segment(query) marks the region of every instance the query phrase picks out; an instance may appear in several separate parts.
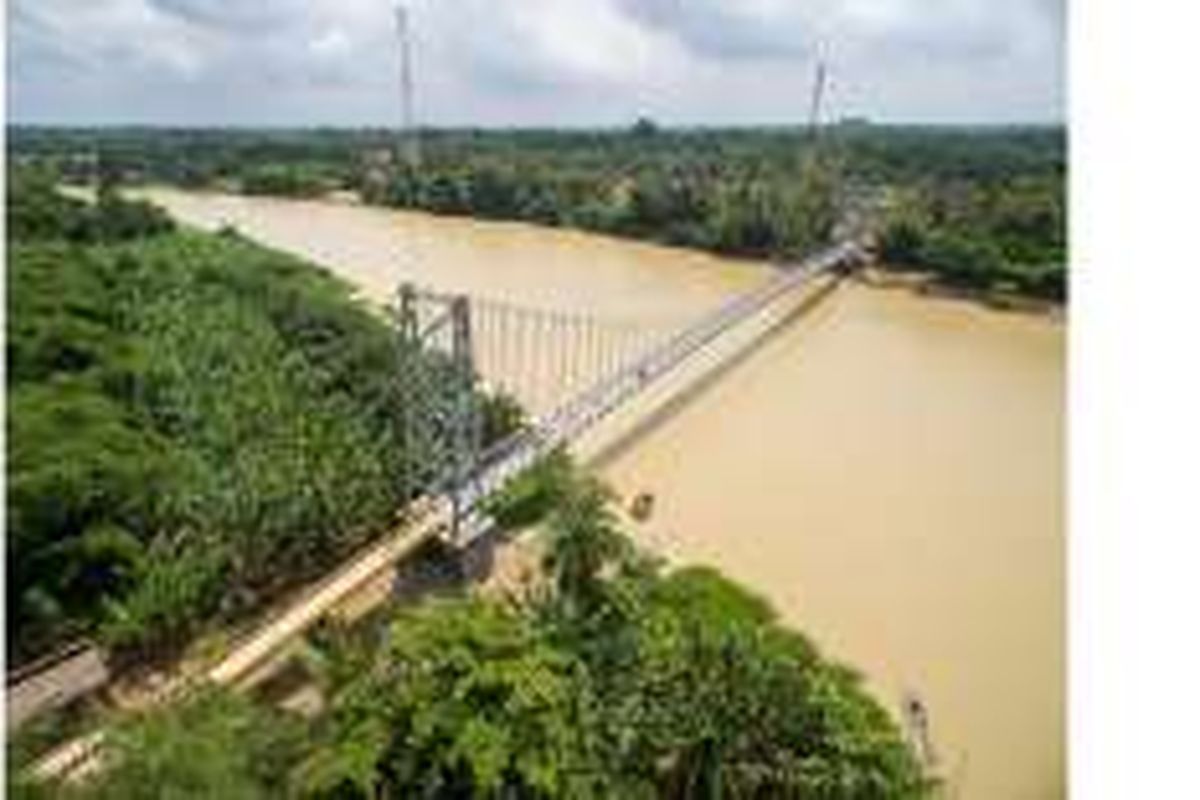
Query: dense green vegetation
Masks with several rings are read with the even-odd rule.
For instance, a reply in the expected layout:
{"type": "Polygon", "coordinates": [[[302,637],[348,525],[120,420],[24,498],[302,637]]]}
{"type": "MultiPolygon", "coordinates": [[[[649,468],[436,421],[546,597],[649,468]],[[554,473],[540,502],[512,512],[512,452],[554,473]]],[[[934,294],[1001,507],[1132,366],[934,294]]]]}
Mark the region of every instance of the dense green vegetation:
{"type": "Polygon", "coordinates": [[[244,194],[251,194],[300,197],[321,195],[329,190],[329,185],[323,181],[317,172],[291,166],[269,164],[264,166],[247,169],[243,172],[238,185],[244,194]]]}
{"type": "Polygon", "coordinates": [[[129,201],[119,196],[111,184],[105,184],[98,193],[97,202],[89,203],[62,195],[53,188],[52,175],[20,170],[9,174],[9,197],[13,200],[5,205],[8,241],[60,240],[81,244],[127,241],[171,232],[175,225],[162,210],[145,202],[129,201]]]}
{"type": "Polygon", "coordinates": [[[92,635],[120,650],[178,645],[195,633],[195,626],[252,610],[282,589],[328,568],[332,561],[388,526],[403,503],[404,448],[400,430],[396,340],[383,320],[351,297],[351,289],[327,273],[239,238],[175,231],[157,209],[104,192],[95,206],[64,198],[32,176],[15,175],[9,197],[8,330],[8,641],[10,658],[23,661],[77,635],[92,635]]]}
{"type": "Polygon", "coordinates": [[[177,708],[121,721],[109,729],[115,759],[102,776],[81,786],[69,787],[37,782],[19,769],[10,756],[7,778],[7,797],[28,800],[160,800],[166,798],[203,800],[251,800],[290,796],[279,778],[305,753],[305,731],[303,721],[229,693],[207,692],[177,708]]]}
{"type": "Polygon", "coordinates": [[[1065,135],[1061,128],[930,128],[848,124],[824,128],[816,152],[806,131],[796,128],[716,129],[664,129],[644,121],[625,131],[422,131],[423,163],[415,172],[396,165],[394,136],[385,131],[209,131],[14,129],[9,141],[17,157],[40,162],[67,178],[84,179],[106,170],[130,179],[303,196],[337,188],[355,190],[369,202],[459,214],[577,227],[736,254],[784,258],[803,253],[825,240],[845,203],[861,196],[888,195],[883,252],[891,265],[928,270],[957,286],[987,290],[1000,289],[1056,299],[1066,298],[1065,135]]]}
{"type": "Polygon", "coordinates": [[[947,187],[925,186],[905,192],[893,201],[894,209],[881,237],[881,257],[894,266],[930,270],[954,286],[1007,291],[1058,300],[1066,300],[1066,225],[1062,181],[1055,177],[1023,177],[996,186],[990,185],[947,187]]]}
{"type": "MultiPolygon", "coordinates": [[[[111,769],[93,782],[59,795],[78,800],[115,797],[514,798],[711,798],[724,797],[904,798],[929,796],[932,786],[888,714],[867,695],[852,672],[821,657],[808,639],[781,626],[767,603],[708,569],[663,570],[638,553],[617,528],[604,488],[577,474],[559,457],[539,472],[545,511],[543,580],[507,602],[466,594],[444,596],[386,613],[379,628],[325,628],[314,636],[306,663],[324,691],[325,709],[306,721],[222,695],[208,695],[175,711],[160,712],[120,728],[111,769]]],[[[16,785],[13,794],[36,798],[38,788],[16,785]]]]}

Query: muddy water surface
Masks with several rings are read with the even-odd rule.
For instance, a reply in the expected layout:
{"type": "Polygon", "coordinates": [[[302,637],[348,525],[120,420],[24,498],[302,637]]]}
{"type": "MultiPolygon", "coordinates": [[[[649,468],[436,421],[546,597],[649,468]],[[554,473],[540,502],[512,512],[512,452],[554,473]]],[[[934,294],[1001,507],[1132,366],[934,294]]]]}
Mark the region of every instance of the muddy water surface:
{"type": "MultiPolygon", "coordinates": [[[[953,796],[976,798],[1050,798],[1064,795],[1063,326],[1046,318],[990,311],[969,303],[844,283],[824,291],[818,303],[797,298],[725,344],[726,367],[706,380],[696,369],[618,420],[610,433],[584,445],[592,460],[625,496],[648,490],[655,496],[653,517],[633,530],[642,541],[679,562],[709,562],[771,598],[785,618],[806,630],[824,650],[861,668],[879,696],[895,707],[905,692],[917,692],[929,708],[934,744],[953,796]]],[[[765,277],[764,266],[583,234],[321,203],[163,192],[151,194],[185,221],[211,228],[228,222],[263,242],[313,258],[349,278],[371,299],[385,300],[399,279],[533,305],[657,323],[687,319],[765,277]]]]}

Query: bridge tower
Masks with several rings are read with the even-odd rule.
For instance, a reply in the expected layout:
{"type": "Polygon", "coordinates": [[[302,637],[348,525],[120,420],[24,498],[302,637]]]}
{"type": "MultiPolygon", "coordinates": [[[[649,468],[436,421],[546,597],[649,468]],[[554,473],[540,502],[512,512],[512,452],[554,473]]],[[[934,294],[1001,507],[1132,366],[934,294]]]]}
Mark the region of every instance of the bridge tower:
{"type": "Polygon", "coordinates": [[[414,498],[424,493],[448,496],[452,507],[452,535],[458,534],[458,526],[469,511],[463,499],[478,471],[482,447],[482,417],[473,352],[471,306],[468,296],[423,291],[407,283],[400,286],[395,310],[399,360],[397,376],[405,447],[402,479],[405,498],[414,498]]]}

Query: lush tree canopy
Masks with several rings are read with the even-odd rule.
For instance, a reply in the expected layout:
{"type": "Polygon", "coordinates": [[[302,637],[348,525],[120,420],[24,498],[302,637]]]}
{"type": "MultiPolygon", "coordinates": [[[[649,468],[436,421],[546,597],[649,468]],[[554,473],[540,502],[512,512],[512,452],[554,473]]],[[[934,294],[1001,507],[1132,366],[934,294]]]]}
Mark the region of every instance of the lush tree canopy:
{"type": "Polygon", "coordinates": [[[941,185],[924,184],[896,195],[882,239],[882,257],[893,266],[928,269],[955,286],[1005,290],[1063,301],[1067,295],[1066,270],[1067,251],[1064,186],[1060,176],[1019,177],[995,183],[973,184],[960,182],[941,185]]]}
{"type": "Polygon", "coordinates": [[[61,195],[53,185],[53,176],[42,171],[17,169],[9,172],[8,200],[6,208],[9,241],[62,240],[78,243],[114,242],[158,235],[171,232],[175,226],[165,212],[147,202],[125,200],[109,186],[103,187],[95,204],[61,195]]]}
{"type": "Polygon", "coordinates": [[[150,713],[118,723],[110,732],[105,768],[100,776],[72,786],[42,784],[10,768],[8,775],[8,796],[25,800],[196,800],[211,798],[225,800],[253,800],[291,797],[286,781],[280,780],[305,751],[305,728],[302,721],[232,694],[209,691],[175,709],[150,713]]]}
{"type": "MultiPolygon", "coordinates": [[[[18,188],[10,194],[10,217],[25,220],[12,228],[8,269],[8,642],[15,659],[27,658],[77,634],[92,634],[117,647],[180,643],[194,632],[195,625],[255,608],[286,586],[319,573],[392,522],[403,501],[404,448],[395,338],[382,318],[352,298],[351,289],[321,270],[234,237],[172,231],[158,210],[112,197],[92,207],[35,185],[32,197],[18,188]],[[110,229],[104,204],[122,209],[120,224],[110,229]],[[124,220],[139,218],[140,234],[124,220]]],[[[488,432],[497,437],[515,423],[512,411],[497,403],[488,432]]]]}

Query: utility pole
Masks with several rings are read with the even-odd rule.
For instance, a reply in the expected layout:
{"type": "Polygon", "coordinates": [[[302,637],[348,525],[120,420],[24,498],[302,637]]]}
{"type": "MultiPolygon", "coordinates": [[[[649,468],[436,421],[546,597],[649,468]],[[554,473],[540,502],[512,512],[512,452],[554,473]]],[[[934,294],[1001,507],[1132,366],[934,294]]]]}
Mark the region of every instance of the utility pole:
{"type": "Polygon", "coordinates": [[[408,11],[403,5],[397,4],[395,8],[396,23],[401,62],[400,66],[402,111],[401,158],[412,171],[420,167],[420,148],[417,128],[415,123],[413,78],[410,28],[408,11]]]}

